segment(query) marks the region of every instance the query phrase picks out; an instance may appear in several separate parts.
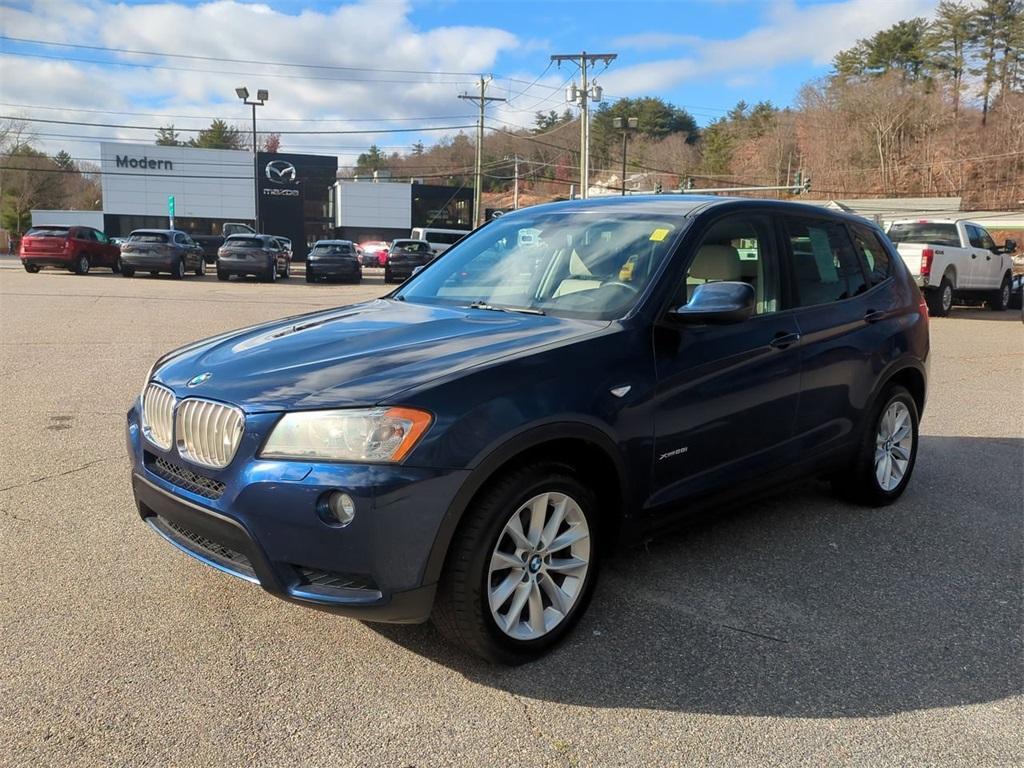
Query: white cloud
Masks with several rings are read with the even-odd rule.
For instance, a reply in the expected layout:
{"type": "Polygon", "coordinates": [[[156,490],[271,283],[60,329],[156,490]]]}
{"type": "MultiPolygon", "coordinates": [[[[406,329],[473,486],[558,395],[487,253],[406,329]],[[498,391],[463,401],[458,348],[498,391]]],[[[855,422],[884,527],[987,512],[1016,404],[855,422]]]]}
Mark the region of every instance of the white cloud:
{"type": "Polygon", "coordinates": [[[782,0],[768,5],[763,25],[733,39],[720,40],[680,38],[660,33],[633,36],[633,42],[647,38],[666,47],[685,47],[688,55],[615,69],[605,76],[604,85],[616,96],[629,96],[667,89],[697,78],[740,78],[751,77],[780,66],[801,63],[817,66],[827,64],[837,52],[897,21],[915,16],[930,16],[934,13],[935,0],[844,0],[823,4],[798,6],[794,0],[782,0]]]}

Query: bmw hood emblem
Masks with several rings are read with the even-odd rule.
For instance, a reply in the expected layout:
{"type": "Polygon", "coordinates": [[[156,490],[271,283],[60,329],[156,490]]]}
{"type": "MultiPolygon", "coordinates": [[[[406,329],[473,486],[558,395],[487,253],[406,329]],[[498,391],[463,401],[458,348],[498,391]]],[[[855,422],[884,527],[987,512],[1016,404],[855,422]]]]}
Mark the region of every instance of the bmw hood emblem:
{"type": "Polygon", "coordinates": [[[212,377],[212,373],[208,372],[204,372],[195,376],[189,380],[186,385],[188,387],[194,387],[199,385],[207,381],[212,377]]]}

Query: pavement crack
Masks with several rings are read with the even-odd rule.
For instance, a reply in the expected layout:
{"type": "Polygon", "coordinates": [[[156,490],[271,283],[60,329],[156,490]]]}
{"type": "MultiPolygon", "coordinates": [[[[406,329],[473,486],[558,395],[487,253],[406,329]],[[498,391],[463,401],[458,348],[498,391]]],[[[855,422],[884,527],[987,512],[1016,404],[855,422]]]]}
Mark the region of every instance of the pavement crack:
{"type": "Polygon", "coordinates": [[[783,644],[788,644],[788,640],[757,632],[729,625],[724,623],[719,626],[738,632],[783,644]]]}
{"type": "Polygon", "coordinates": [[[552,747],[568,768],[578,768],[579,762],[573,753],[571,744],[560,739],[553,738],[542,729],[533,718],[526,700],[514,693],[508,692],[512,699],[522,706],[525,719],[530,729],[546,743],[552,747]]]}
{"type": "Polygon", "coordinates": [[[0,492],[7,491],[24,487],[48,480],[60,477],[78,472],[104,462],[124,458],[120,455],[114,455],[92,460],[81,465],[61,472],[46,475],[22,482],[3,487],[0,487],[0,492]]]}

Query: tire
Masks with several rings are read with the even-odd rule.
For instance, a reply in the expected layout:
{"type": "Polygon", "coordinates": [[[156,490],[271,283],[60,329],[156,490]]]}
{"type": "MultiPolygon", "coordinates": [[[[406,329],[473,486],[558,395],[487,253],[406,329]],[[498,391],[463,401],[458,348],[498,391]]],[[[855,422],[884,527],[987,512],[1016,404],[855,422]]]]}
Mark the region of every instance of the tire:
{"type": "Polygon", "coordinates": [[[230,275],[225,271],[218,269],[216,273],[218,281],[227,281],[230,279],[230,275]]]}
{"type": "Polygon", "coordinates": [[[205,259],[200,258],[198,265],[195,270],[195,276],[205,276],[206,272],[206,268],[205,259]]]}
{"type": "Polygon", "coordinates": [[[1000,288],[992,293],[987,301],[990,310],[1002,312],[1008,308],[1010,304],[1011,292],[1011,283],[1009,275],[1005,275],[1003,279],[1000,288]]]}
{"type": "Polygon", "coordinates": [[[113,274],[117,274],[121,273],[122,269],[121,257],[119,255],[115,260],[115,261],[111,268],[113,274]]]}
{"type": "Polygon", "coordinates": [[[278,274],[277,269],[276,263],[270,266],[268,271],[264,273],[263,278],[264,281],[272,283],[276,282],[278,274]]]}
{"type": "Polygon", "coordinates": [[[281,272],[279,276],[284,279],[289,279],[291,276],[291,262],[286,260],[284,269],[281,272]]]}
{"type": "Polygon", "coordinates": [[[307,283],[311,283],[315,282],[315,277],[311,268],[307,265],[305,273],[305,280],[307,283]]]}
{"type": "Polygon", "coordinates": [[[938,288],[926,291],[925,296],[926,303],[928,307],[929,316],[936,317],[947,317],[952,307],[953,299],[953,284],[945,275],[942,279],[938,288]]]}
{"type": "Polygon", "coordinates": [[[77,258],[71,271],[76,274],[81,275],[89,274],[90,266],[90,261],[87,255],[83,254],[77,258]]]}
{"type": "Polygon", "coordinates": [[[554,463],[539,463],[517,468],[496,481],[472,502],[450,545],[432,616],[433,623],[449,640],[490,661],[514,666],[540,657],[566,636],[586,609],[598,574],[598,508],[595,495],[576,478],[570,467],[554,463]],[[541,545],[565,538],[570,529],[586,534],[566,547],[545,551],[541,545]],[[546,525],[531,526],[532,504],[541,504],[546,525]],[[507,527],[519,515],[519,540],[526,546],[523,552],[507,527]],[[547,530],[561,505],[564,521],[547,530]],[[560,611],[554,599],[569,600],[560,611]],[[560,566],[549,571],[553,562],[560,566]],[[548,625],[538,627],[534,620],[548,625]],[[575,521],[571,529],[566,521],[575,521]]]}
{"type": "Polygon", "coordinates": [[[385,268],[384,280],[385,284],[389,284],[393,282],[393,278],[391,273],[389,269],[385,268]]]}
{"type": "Polygon", "coordinates": [[[121,274],[123,277],[130,278],[134,276],[135,272],[135,267],[129,266],[122,264],[121,267],[121,274]]]}
{"type": "Polygon", "coordinates": [[[186,273],[186,266],[183,258],[179,258],[172,267],[171,277],[175,280],[180,280],[184,278],[186,273]]]}
{"type": "Polygon", "coordinates": [[[23,262],[23,266],[26,272],[33,274],[40,272],[40,265],[32,264],[27,262],[23,262]]]}
{"type": "Polygon", "coordinates": [[[919,442],[919,416],[916,404],[908,390],[898,385],[890,385],[878,398],[865,422],[853,462],[833,478],[833,487],[839,495],[862,505],[876,507],[889,505],[901,496],[909,483],[915,465],[919,442]],[[886,442],[882,442],[882,434],[899,424],[900,414],[909,419],[909,430],[901,440],[893,444],[891,434],[886,442]],[[885,457],[905,456],[902,471],[897,480],[896,473],[900,468],[899,459],[889,458],[889,466],[894,469],[887,475],[884,463],[885,457]],[[887,421],[891,412],[895,413],[895,421],[887,421]],[[911,444],[905,444],[908,437],[911,444]]]}

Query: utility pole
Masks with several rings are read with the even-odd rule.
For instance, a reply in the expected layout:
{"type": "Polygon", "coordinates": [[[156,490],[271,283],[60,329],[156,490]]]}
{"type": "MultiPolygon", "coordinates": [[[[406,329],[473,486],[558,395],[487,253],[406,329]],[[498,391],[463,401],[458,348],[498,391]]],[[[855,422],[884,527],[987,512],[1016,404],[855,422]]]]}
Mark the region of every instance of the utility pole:
{"type": "Polygon", "coordinates": [[[461,94],[458,98],[476,103],[479,107],[479,115],[477,126],[476,159],[474,199],[474,228],[482,223],[482,147],[484,135],[484,128],[485,110],[487,103],[508,101],[501,97],[492,97],[486,96],[486,87],[493,78],[481,76],[479,80],[480,96],[465,94],[461,94]]]}
{"type": "Polygon", "coordinates": [[[510,156],[506,155],[504,159],[507,161],[512,159],[514,162],[514,199],[513,204],[514,210],[518,210],[519,206],[519,163],[526,158],[521,158],[517,153],[510,156]]]}
{"type": "Polygon", "coordinates": [[[622,165],[621,192],[622,196],[626,196],[627,148],[628,137],[630,132],[638,128],[638,118],[630,117],[625,119],[617,117],[613,119],[613,127],[622,131],[622,165]]]}
{"type": "Polygon", "coordinates": [[[589,101],[601,102],[602,89],[596,82],[588,83],[588,67],[602,60],[607,66],[618,57],[615,53],[588,54],[585,51],[577,54],[560,54],[550,56],[551,60],[560,66],[563,61],[569,61],[580,67],[581,83],[578,88],[574,82],[567,90],[567,101],[578,104],[581,109],[580,176],[581,198],[586,199],[589,195],[589,101]]]}

